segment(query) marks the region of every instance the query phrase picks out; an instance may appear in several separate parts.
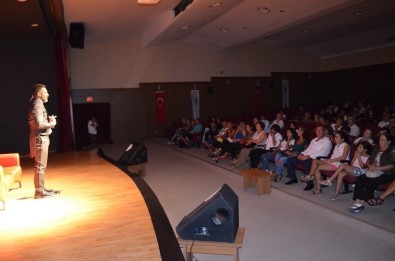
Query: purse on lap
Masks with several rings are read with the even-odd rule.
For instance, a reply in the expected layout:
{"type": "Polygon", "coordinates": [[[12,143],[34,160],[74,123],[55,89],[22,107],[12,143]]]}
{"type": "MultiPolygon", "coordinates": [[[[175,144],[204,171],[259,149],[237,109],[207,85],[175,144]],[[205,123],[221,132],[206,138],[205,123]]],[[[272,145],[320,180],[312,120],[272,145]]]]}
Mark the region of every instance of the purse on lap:
{"type": "Polygon", "coordinates": [[[384,172],[379,170],[367,170],[366,172],[366,176],[370,178],[376,178],[382,175],[383,173],[384,175],[384,172]]]}

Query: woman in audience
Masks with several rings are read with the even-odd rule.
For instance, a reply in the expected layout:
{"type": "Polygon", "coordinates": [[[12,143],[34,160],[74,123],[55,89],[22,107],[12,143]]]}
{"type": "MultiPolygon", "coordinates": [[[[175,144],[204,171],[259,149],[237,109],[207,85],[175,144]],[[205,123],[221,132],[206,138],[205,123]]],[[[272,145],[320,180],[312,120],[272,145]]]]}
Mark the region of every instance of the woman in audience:
{"type": "Polygon", "coordinates": [[[237,162],[237,154],[242,148],[246,146],[247,142],[251,139],[254,133],[250,124],[246,124],[245,126],[244,135],[243,139],[240,139],[240,140],[229,144],[228,151],[228,152],[231,156],[232,160],[230,164],[231,165],[235,165],[237,162]]]}
{"type": "MultiPolygon", "coordinates": [[[[288,128],[286,134],[287,134],[286,139],[285,139],[278,145],[274,151],[270,151],[265,153],[261,155],[261,168],[267,171],[273,172],[269,170],[269,162],[270,160],[274,160],[277,154],[281,154],[286,155],[284,151],[292,151],[294,144],[295,146],[295,141],[297,138],[297,133],[295,129],[291,128],[288,128]]],[[[282,177],[281,173],[279,174],[274,172],[273,179],[275,182],[280,181],[282,177]]]]}
{"type": "Polygon", "coordinates": [[[250,159],[250,164],[251,168],[257,168],[259,163],[261,159],[261,155],[267,152],[275,150],[275,148],[277,148],[281,142],[283,138],[281,134],[280,133],[281,129],[280,128],[277,124],[273,124],[271,127],[271,131],[267,138],[263,147],[259,147],[250,151],[249,155],[250,159]]]}
{"type": "Polygon", "coordinates": [[[266,134],[264,131],[264,125],[262,122],[258,121],[255,126],[256,130],[253,135],[250,139],[246,141],[246,145],[240,152],[238,158],[233,160],[231,164],[235,164],[235,168],[237,168],[243,165],[247,162],[249,153],[253,149],[257,146],[263,146],[266,139],[266,134]]]}
{"type": "MultiPolygon", "coordinates": [[[[224,152],[223,153],[222,148],[227,146],[226,144],[235,137],[236,130],[233,126],[232,122],[227,122],[226,124],[227,134],[225,137],[217,139],[217,141],[213,143],[214,150],[213,152],[212,159],[216,161],[218,160],[218,157],[222,156],[224,152]]],[[[227,154],[225,157],[226,158],[227,154]]]]}
{"type": "MultiPolygon", "coordinates": [[[[231,132],[227,139],[223,140],[222,144],[221,142],[220,152],[219,154],[214,156],[213,160],[217,161],[220,159],[225,159],[228,157],[230,145],[234,143],[239,143],[240,140],[243,140],[245,134],[246,134],[244,122],[240,122],[234,131],[231,132]]],[[[233,126],[232,129],[234,129],[233,126]]]]}
{"type": "Polygon", "coordinates": [[[228,134],[228,125],[226,121],[223,121],[221,124],[222,128],[215,137],[214,135],[214,139],[207,141],[206,142],[204,145],[210,152],[209,156],[211,157],[215,155],[212,155],[218,146],[219,146],[218,143],[222,143],[223,140],[227,138],[228,134]]]}
{"type": "Polygon", "coordinates": [[[320,170],[329,170],[327,171],[337,170],[341,163],[339,162],[342,160],[349,160],[350,146],[345,142],[347,139],[347,134],[342,131],[335,133],[335,146],[332,154],[329,159],[315,159],[312,164],[312,166],[309,174],[300,178],[304,181],[311,181],[315,179],[316,183],[315,189],[311,190],[313,194],[317,194],[322,193],[321,185],[320,180],[321,182],[321,175],[320,170]]]}
{"type": "MultiPolygon", "coordinates": [[[[299,127],[297,131],[297,136],[296,141],[292,149],[293,150],[287,150],[282,153],[277,153],[275,157],[275,164],[276,168],[275,171],[276,179],[277,181],[281,180],[284,167],[287,161],[290,157],[294,157],[298,155],[308,147],[309,143],[308,131],[303,127],[299,127]]],[[[294,182],[290,183],[289,182],[291,181],[289,181],[285,183],[291,184],[294,182]]]]}
{"type": "Polygon", "coordinates": [[[367,161],[367,165],[368,169],[365,175],[358,176],[355,188],[353,198],[355,201],[354,205],[350,208],[350,212],[357,213],[364,209],[364,201],[371,205],[377,204],[374,197],[374,193],[375,189],[378,185],[390,183],[395,179],[395,174],[394,170],[395,166],[395,147],[392,143],[392,139],[389,133],[385,133],[380,135],[379,141],[372,153],[367,161]]]}
{"type": "Polygon", "coordinates": [[[353,176],[357,176],[364,175],[366,171],[366,163],[370,153],[371,153],[371,144],[367,141],[361,141],[358,145],[351,163],[351,165],[347,164],[341,164],[333,175],[326,180],[320,181],[321,185],[328,186],[332,186],[332,182],[336,179],[336,188],[335,192],[331,198],[332,200],[336,200],[340,198],[340,190],[343,179],[346,175],[353,176]]]}

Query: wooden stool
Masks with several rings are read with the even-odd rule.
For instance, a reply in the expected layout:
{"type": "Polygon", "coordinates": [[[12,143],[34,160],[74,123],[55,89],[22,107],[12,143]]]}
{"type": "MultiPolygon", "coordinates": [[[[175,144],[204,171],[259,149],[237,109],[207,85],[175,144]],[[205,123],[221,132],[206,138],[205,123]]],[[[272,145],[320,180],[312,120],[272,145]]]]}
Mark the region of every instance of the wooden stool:
{"type": "Polygon", "coordinates": [[[257,194],[260,195],[265,194],[269,194],[271,191],[271,177],[270,173],[261,169],[255,168],[253,169],[249,169],[241,170],[240,172],[243,176],[243,188],[246,189],[257,186],[257,194]]]}
{"type": "Polygon", "coordinates": [[[146,172],[145,169],[146,163],[141,163],[143,164],[140,164],[128,166],[128,170],[139,175],[144,176],[145,176],[146,172]]]}
{"type": "Polygon", "coordinates": [[[186,261],[191,261],[190,256],[191,258],[191,253],[211,254],[222,255],[226,255],[233,256],[234,261],[239,261],[239,250],[243,245],[245,230],[246,229],[240,226],[236,235],[234,243],[222,242],[204,241],[194,240],[196,241],[190,240],[184,240],[178,237],[177,238],[178,241],[183,250],[183,254],[186,261]]]}

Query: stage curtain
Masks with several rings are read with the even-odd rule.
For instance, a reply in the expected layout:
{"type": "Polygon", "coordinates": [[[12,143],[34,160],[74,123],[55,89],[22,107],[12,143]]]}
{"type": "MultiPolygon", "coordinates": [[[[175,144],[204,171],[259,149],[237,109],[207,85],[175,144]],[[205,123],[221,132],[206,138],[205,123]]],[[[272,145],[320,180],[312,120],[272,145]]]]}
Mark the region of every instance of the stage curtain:
{"type": "Polygon", "coordinates": [[[68,51],[60,37],[56,36],[54,38],[56,61],[57,94],[58,102],[58,109],[57,126],[59,137],[58,151],[64,152],[73,150],[73,138],[72,134],[71,113],[70,106],[71,108],[70,90],[68,68],[68,51]]]}

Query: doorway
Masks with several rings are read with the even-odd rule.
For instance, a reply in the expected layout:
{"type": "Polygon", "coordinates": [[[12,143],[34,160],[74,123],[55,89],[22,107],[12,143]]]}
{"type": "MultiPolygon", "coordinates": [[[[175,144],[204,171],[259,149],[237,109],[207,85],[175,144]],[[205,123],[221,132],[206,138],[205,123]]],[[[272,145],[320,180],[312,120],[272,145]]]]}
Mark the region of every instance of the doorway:
{"type": "Polygon", "coordinates": [[[106,143],[112,144],[111,133],[111,116],[110,103],[90,103],[88,104],[73,104],[74,129],[75,137],[75,144],[77,150],[81,150],[85,148],[90,148],[87,125],[89,120],[95,116],[98,122],[97,135],[97,139],[98,145],[106,143]]]}

